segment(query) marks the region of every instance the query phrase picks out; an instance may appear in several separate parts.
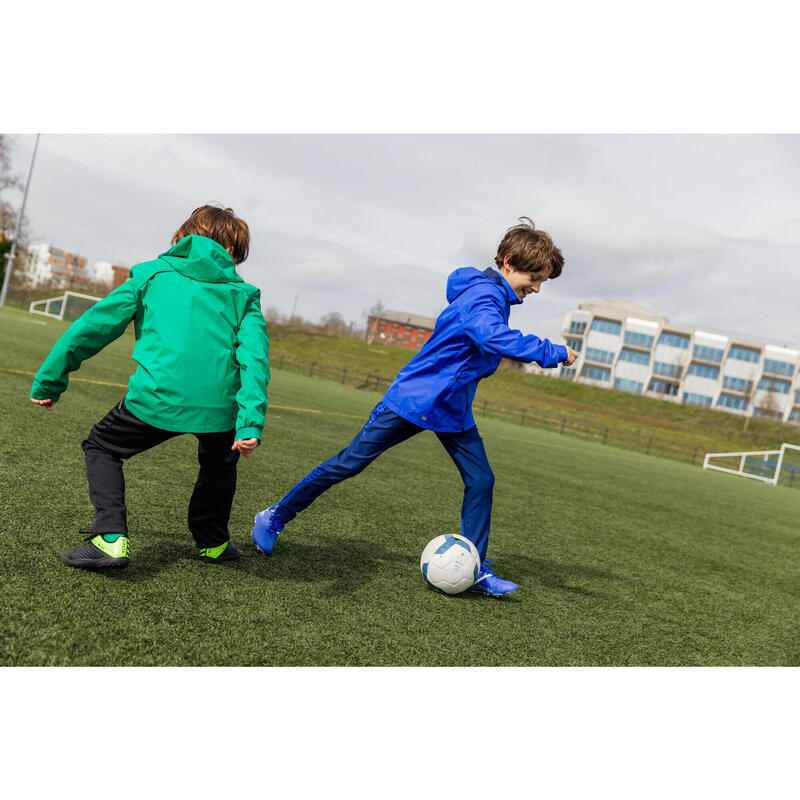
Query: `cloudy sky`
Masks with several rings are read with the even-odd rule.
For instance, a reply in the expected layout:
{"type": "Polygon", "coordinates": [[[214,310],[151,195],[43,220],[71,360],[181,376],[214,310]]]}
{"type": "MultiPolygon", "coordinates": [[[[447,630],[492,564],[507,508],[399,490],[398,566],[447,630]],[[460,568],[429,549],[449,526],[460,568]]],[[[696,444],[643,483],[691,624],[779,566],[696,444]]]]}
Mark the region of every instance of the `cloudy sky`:
{"type": "MultiPolygon", "coordinates": [[[[456,266],[490,266],[502,233],[521,215],[529,215],[561,246],[567,262],[562,276],[512,312],[512,325],[558,340],[562,314],[583,300],[626,298],[684,324],[786,344],[800,344],[797,315],[800,275],[800,136],[780,135],[439,135],[42,135],[28,201],[32,240],[129,266],[165,251],[174,230],[195,206],[212,201],[229,205],[250,224],[253,245],[241,275],[262,289],[263,305],[289,314],[297,297],[297,313],[313,321],[334,310],[359,323],[365,309],[379,300],[388,308],[434,317],[443,307],[446,275],[456,266]]],[[[13,136],[16,171],[26,171],[34,137],[13,136]]]]}

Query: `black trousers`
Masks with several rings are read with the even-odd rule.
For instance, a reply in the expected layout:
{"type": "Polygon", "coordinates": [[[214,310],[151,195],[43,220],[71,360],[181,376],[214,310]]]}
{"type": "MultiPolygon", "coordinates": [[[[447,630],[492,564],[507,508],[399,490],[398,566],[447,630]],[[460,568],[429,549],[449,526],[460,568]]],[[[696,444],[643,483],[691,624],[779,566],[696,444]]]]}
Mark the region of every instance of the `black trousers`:
{"type": "MultiPolygon", "coordinates": [[[[181,434],[160,429],[141,421],[128,410],[123,399],[101,420],[94,426],[82,444],[85,460],[90,499],[95,509],[96,518],[91,528],[92,533],[128,533],[122,461],[181,434]]],[[[235,430],[225,432],[193,434],[198,438],[198,457],[200,469],[188,509],[188,525],[198,548],[215,547],[229,540],[228,523],[236,487],[236,466],[240,452],[231,450],[235,430]]]]}

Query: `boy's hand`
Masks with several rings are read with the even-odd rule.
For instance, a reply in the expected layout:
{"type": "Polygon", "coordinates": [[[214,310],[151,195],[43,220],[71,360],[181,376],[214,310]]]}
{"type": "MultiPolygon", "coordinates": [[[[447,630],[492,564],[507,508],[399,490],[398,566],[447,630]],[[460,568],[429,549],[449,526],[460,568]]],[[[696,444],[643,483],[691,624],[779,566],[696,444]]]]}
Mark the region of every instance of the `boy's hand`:
{"type": "Polygon", "coordinates": [[[568,366],[573,364],[580,355],[574,350],[567,345],[565,345],[568,353],[568,357],[566,361],[560,363],[568,366]]]}
{"type": "Polygon", "coordinates": [[[248,457],[253,453],[255,449],[259,444],[259,440],[256,438],[249,438],[247,439],[242,439],[236,440],[232,446],[231,450],[238,450],[243,456],[248,457]]]}
{"type": "Polygon", "coordinates": [[[38,405],[45,407],[47,411],[53,411],[53,406],[55,401],[51,399],[46,399],[42,400],[33,398],[30,398],[32,402],[38,405]]]}

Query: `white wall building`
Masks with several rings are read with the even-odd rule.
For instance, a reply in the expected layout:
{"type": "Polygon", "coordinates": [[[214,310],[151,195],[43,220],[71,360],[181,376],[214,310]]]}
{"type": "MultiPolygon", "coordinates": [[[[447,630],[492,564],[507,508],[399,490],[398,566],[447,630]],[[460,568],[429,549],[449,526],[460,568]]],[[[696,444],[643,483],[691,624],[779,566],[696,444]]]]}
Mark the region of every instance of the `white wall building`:
{"type": "Polygon", "coordinates": [[[33,287],[48,285],[52,282],[52,265],[50,257],[50,248],[48,244],[33,244],[28,246],[28,252],[29,258],[27,268],[27,275],[33,287]]]}
{"type": "Polygon", "coordinates": [[[567,379],[671,401],[708,407],[749,416],[760,416],[800,423],[800,350],[770,345],[672,325],[667,318],[626,300],[588,301],[565,314],[562,326],[562,340],[581,354],[574,367],[559,367],[558,376],[567,379]]]}
{"type": "Polygon", "coordinates": [[[96,261],[93,266],[93,281],[96,283],[108,284],[109,285],[113,284],[114,279],[113,266],[111,262],[105,261],[96,261]]]}

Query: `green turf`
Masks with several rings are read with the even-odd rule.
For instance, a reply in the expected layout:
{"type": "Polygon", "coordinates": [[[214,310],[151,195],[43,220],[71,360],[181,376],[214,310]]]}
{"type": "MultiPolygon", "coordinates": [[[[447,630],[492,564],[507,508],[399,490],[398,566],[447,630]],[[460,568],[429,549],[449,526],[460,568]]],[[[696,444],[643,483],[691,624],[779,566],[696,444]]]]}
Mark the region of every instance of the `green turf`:
{"type": "MultiPolygon", "coordinates": [[[[16,665],[800,665],[798,564],[800,492],[488,419],[480,425],[497,479],[490,554],[500,574],[521,584],[518,594],[502,601],[471,595],[448,598],[427,590],[418,571],[419,552],[432,536],[457,529],[461,487],[457,472],[433,434],[425,433],[388,452],[363,474],[331,490],[285,529],[271,558],[256,554],[248,538],[254,512],[274,502],[312,467],[348,443],[378,397],[333,383],[275,370],[265,442],[250,461],[242,458],[231,523],[232,538],[243,553],[239,561],[216,567],[199,562],[186,526],[186,508],[196,472],[194,439],[186,435],[132,459],[126,467],[133,559],[128,569],[103,574],[70,569],[60,564],[60,552],[81,542],[76,530],[92,522],[79,443],[92,425],[122,396],[123,389],[75,381],[51,414],[27,401],[30,377],[0,371],[0,515],[3,618],[0,624],[0,664],[16,665]]],[[[36,325],[23,313],[3,310],[0,314],[0,367],[34,372],[64,324],[36,325]]],[[[83,367],[75,377],[123,384],[130,371],[130,339],[125,337],[83,367]]]]}

